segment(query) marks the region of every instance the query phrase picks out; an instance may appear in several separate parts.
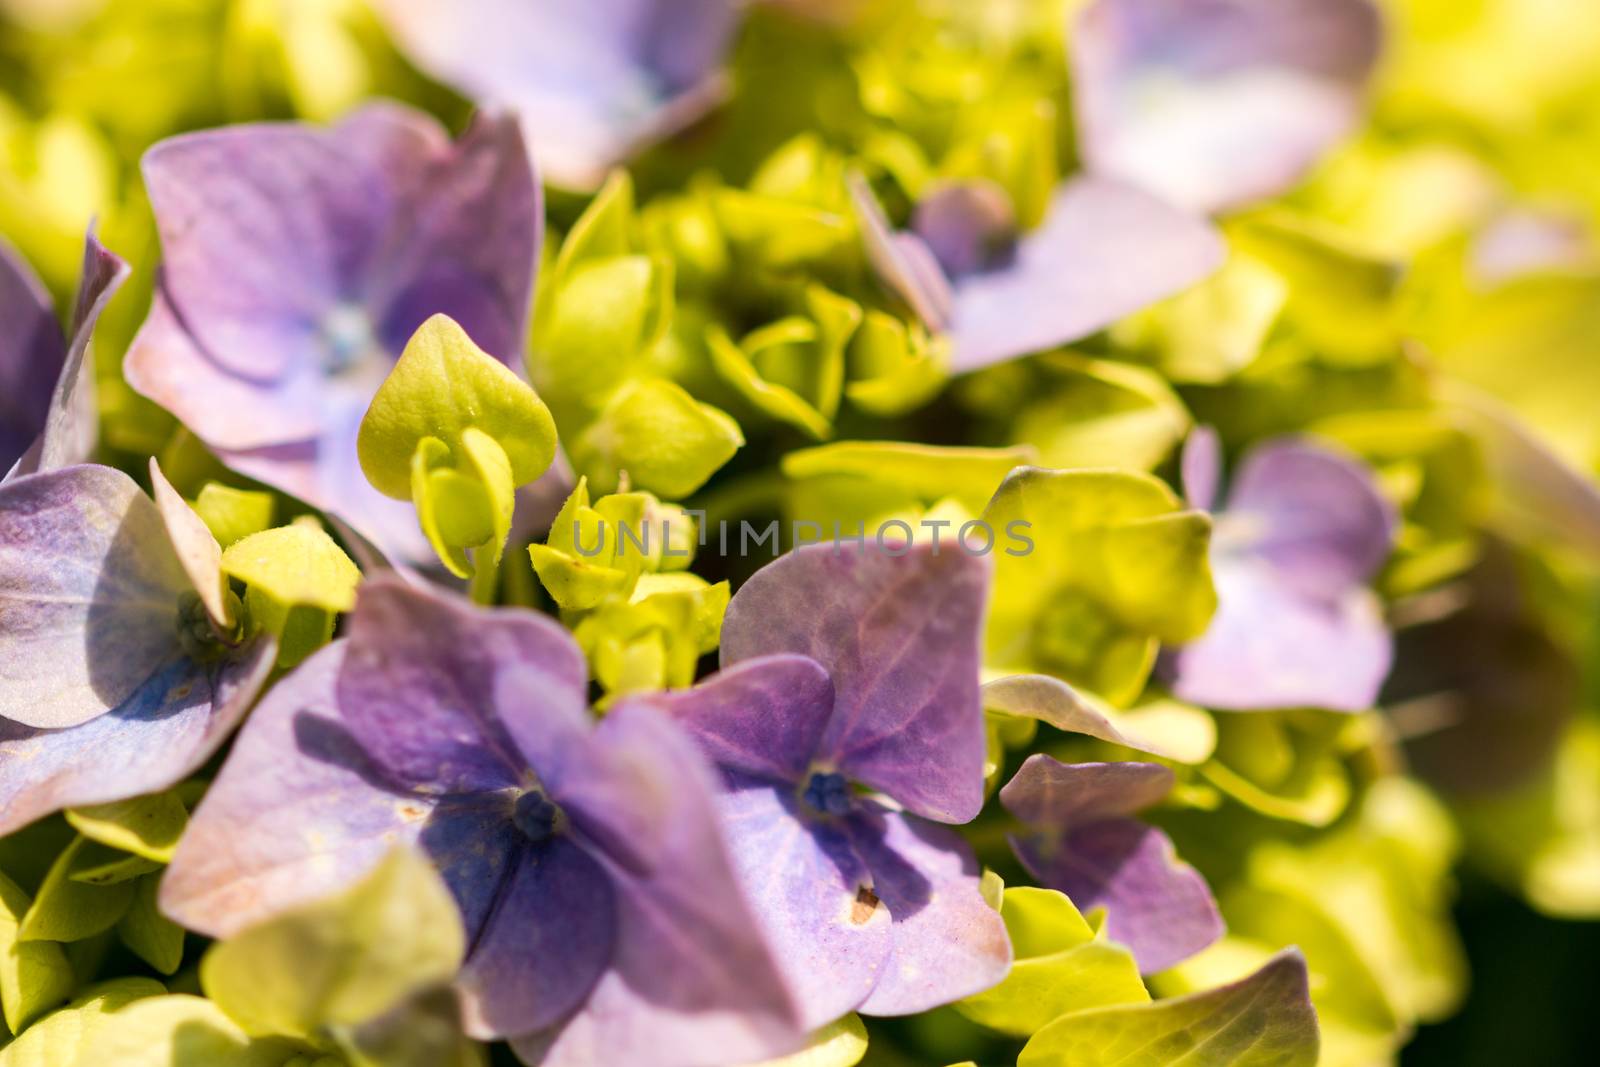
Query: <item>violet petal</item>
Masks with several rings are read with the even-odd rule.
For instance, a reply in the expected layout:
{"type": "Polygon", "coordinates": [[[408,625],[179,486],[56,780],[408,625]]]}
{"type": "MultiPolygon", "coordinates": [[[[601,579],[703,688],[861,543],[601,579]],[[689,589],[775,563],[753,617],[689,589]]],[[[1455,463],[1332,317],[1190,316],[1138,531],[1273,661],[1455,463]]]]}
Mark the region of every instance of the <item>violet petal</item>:
{"type": "Polygon", "coordinates": [[[878,983],[892,951],[891,915],[864,889],[873,877],[843,826],[806,815],[791,792],[759,782],[736,780],[735,786],[717,799],[739,877],[796,993],[807,1029],[813,1029],[859,1007],[878,983]]]}
{"type": "Polygon", "coordinates": [[[538,846],[520,847],[512,853],[511,866],[496,896],[496,903],[459,978],[468,1030],[485,1038],[545,1029],[578,1008],[611,959],[617,927],[611,882],[601,866],[570,840],[558,838],[538,846]]]}
{"type": "Polygon", "coordinates": [[[0,240],[0,321],[6,324],[0,335],[0,474],[10,470],[43,429],[51,394],[65,358],[66,345],[47,290],[18,252],[5,242],[0,240]]]}
{"type": "Polygon", "coordinates": [[[1196,426],[1185,440],[1180,459],[1180,470],[1183,493],[1189,507],[1209,512],[1216,505],[1222,476],[1222,460],[1220,440],[1214,428],[1207,426],[1196,426]]]}
{"type": "Polygon", "coordinates": [[[1333,597],[1368,580],[1388,558],[1397,524],[1396,509],[1381,493],[1369,469],[1358,461],[1326,447],[1290,438],[1277,440],[1252,450],[1243,458],[1229,488],[1224,522],[1218,524],[1218,551],[1230,554],[1248,553],[1269,563],[1291,588],[1315,596],[1333,597]]]}
{"type": "Polygon", "coordinates": [[[557,716],[569,730],[586,724],[586,671],[582,653],[566,631],[547,617],[523,610],[483,611],[452,594],[416,587],[395,575],[380,575],[363,584],[349,622],[349,645],[335,690],[343,722],[362,747],[399,781],[423,791],[448,793],[485,791],[518,786],[526,761],[507,720],[513,716],[530,720],[519,731],[537,737],[545,720],[557,716]],[[526,674],[528,685],[512,706],[499,705],[503,664],[526,674]]]}
{"type": "Polygon", "coordinates": [[[1061,832],[1012,837],[1012,845],[1024,867],[1044,886],[1064,892],[1081,911],[1105,907],[1107,936],[1131,949],[1143,973],[1160,972],[1201,950],[1221,936],[1225,929],[1207,884],[1196,870],[1176,858],[1170,839],[1159,830],[1132,819],[1113,817],[1061,832]]]}
{"type": "Polygon", "coordinates": [[[975,817],[983,803],[984,732],[978,688],[983,620],[992,562],[952,546],[909,545],[902,556],[882,551],[837,551],[830,545],[803,546],[758,571],[733,597],[724,620],[721,657],[724,665],[783,651],[811,657],[828,670],[835,689],[834,711],[817,752],[820,759],[851,778],[886,793],[919,815],[957,824],[975,817]]]}
{"type": "Polygon", "coordinates": [[[414,795],[389,782],[339,722],[334,686],[348,646],[338,642],[321,650],[272,687],[241,732],[229,758],[190,821],[160,886],[161,911],[186,927],[214,937],[228,937],[273,915],[352,885],[396,845],[416,842],[435,801],[414,795]]]}
{"type": "Polygon", "coordinates": [[[718,672],[689,690],[667,691],[627,698],[629,702],[647,702],[672,716],[695,739],[712,763],[731,771],[769,781],[798,783],[806,774],[833,709],[834,690],[825,670],[813,660],[801,655],[780,654],[750,659],[718,672]]]}
{"type": "Polygon", "coordinates": [[[738,6],[730,0],[547,0],[534,5],[510,0],[384,0],[377,6],[397,42],[423,70],[481,103],[511,108],[523,117],[540,166],[556,184],[583,189],[597,186],[607,171],[641,147],[693,121],[721,97],[718,70],[737,24],[738,6]]]}
{"type": "Polygon", "coordinates": [[[1176,778],[1171,770],[1159,764],[1139,762],[1064,764],[1044,754],[1033,754],[1000,791],[1001,804],[1018,819],[1031,825],[1070,826],[1112,817],[1130,815],[1160,801],[1171,789],[1176,778]]]}
{"type": "Polygon", "coordinates": [[[664,1067],[698,1067],[759,1060],[792,1051],[805,1040],[798,1009],[753,910],[741,892],[715,810],[716,779],[690,739],[660,712],[638,706],[613,709],[594,731],[596,766],[605,770],[551,788],[582,838],[599,839],[598,855],[613,878],[619,922],[612,961],[581,1009],[557,1028],[513,1041],[526,1060],[551,1065],[646,1062],[664,1067]]]}
{"type": "Polygon", "coordinates": [[[1043,224],[1021,238],[1012,265],[956,280],[952,323],[954,370],[964,372],[1064,345],[1110,326],[1113,322],[1203,280],[1220,266],[1225,256],[1222,240],[1210,225],[1126,184],[1081,176],[1059,186],[1043,224]]]}
{"type": "Polygon", "coordinates": [[[1191,703],[1226,710],[1260,710],[1307,706],[1354,713],[1372,707],[1393,660],[1393,642],[1376,595],[1360,586],[1330,599],[1312,598],[1289,588],[1274,569],[1249,559],[1217,559],[1212,565],[1219,606],[1205,634],[1199,640],[1169,651],[1166,669],[1174,694],[1191,703]]]}

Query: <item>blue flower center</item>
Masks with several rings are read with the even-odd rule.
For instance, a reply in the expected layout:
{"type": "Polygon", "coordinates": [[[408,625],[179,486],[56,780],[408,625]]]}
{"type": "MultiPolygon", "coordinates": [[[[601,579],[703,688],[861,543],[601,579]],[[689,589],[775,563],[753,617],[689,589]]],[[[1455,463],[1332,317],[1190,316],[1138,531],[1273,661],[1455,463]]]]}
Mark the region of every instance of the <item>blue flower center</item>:
{"type": "Polygon", "coordinates": [[[851,797],[849,785],[844,776],[835,772],[818,772],[811,774],[801,795],[805,803],[820,814],[838,816],[846,814],[850,809],[851,797]]]}
{"type": "Polygon", "coordinates": [[[354,305],[340,305],[322,319],[321,332],[325,348],[324,369],[329,376],[338,376],[363,361],[364,357],[378,345],[370,317],[364,309],[354,305]]]}
{"type": "Polygon", "coordinates": [[[532,842],[537,843],[545,841],[559,833],[565,822],[565,816],[561,809],[540,790],[536,788],[522,793],[516,799],[512,816],[513,823],[520,832],[532,842]]]}

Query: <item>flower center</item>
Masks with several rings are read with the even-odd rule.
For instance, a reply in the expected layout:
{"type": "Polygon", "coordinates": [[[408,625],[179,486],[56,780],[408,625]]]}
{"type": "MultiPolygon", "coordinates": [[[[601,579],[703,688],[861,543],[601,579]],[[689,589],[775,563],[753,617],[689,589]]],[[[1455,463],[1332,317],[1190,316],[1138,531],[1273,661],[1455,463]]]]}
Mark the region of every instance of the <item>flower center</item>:
{"type": "Polygon", "coordinates": [[[849,812],[851,799],[849,785],[844,776],[835,772],[819,772],[811,774],[802,792],[802,798],[807,805],[820,814],[839,816],[849,812]]]}
{"type": "MultiPolygon", "coordinates": [[[[199,595],[190,589],[179,594],[177,609],[176,628],[179,645],[189,658],[198,662],[206,662],[218,656],[240,636],[237,630],[231,635],[220,635],[199,595]]],[[[234,601],[234,609],[236,618],[239,611],[237,599],[231,591],[226,595],[234,601]]]]}
{"type": "Polygon", "coordinates": [[[1018,233],[1013,207],[1005,191],[991,181],[975,180],[948,183],[935,188],[916,206],[911,227],[926,243],[949,277],[955,279],[1009,266],[1014,258],[1018,233]]]}
{"type": "Polygon", "coordinates": [[[520,794],[514,804],[512,820],[517,829],[532,842],[541,843],[561,832],[565,825],[565,813],[539,789],[534,788],[520,794]]]}
{"type": "Polygon", "coordinates": [[[324,369],[329,376],[338,376],[360,363],[368,353],[378,346],[370,317],[364,309],[354,305],[345,304],[337,307],[327,314],[322,321],[321,332],[325,348],[324,369]]]}

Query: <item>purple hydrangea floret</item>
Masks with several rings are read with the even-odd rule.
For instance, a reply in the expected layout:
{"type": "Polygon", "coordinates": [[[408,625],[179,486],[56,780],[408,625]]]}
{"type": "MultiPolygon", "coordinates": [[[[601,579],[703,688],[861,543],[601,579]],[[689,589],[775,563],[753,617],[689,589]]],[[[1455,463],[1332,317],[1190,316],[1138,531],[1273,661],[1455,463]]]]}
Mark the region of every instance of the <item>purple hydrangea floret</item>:
{"type": "Polygon", "coordinates": [[[990,577],[989,562],[951,547],[918,546],[898,555],[819,544],[800,548],[759,571],[734,595],[724,622],[721,671],[694,689],[633,699],[665,709],[694,735],[726,779],[719,805],[732,840],[735,865],[800,999],[807,1026],[818,1026],[852,1010],[888,1016],[918,1012],[988,988],[1003,978],[1010,964],[1010,945],[997,913],[980,895],[978,867],[969,845],[941,823],[967,823],[982,808],[985,741],[978,685],[983,614],[990,577]]]}
{"type": "Polygon", "coordinates": [[[544,1064],[641,1063],[691,1067],[760,1060],[791,1050],[803,1040],[790,991],[738,885],[716,813],[714,773],[685,732],[652,708],[617,708],[596,725],[588,713],[584,656],[566,630],[548,617],[520,609],[487,610],[389,574],[363,584],[346,637],[325,648],[274,688],[242,732],[227,764],[196,813],[162,885],[165,912],[191,928],[219,937],[355,881],[397,843],[416,843],[431,857],[459,902],[471,948],[459,979],[468,1028],[479,1037],[508,1037],[527,1062],[544,1064]]]}
{"type": "Polygon", "coordinates": [[[253,124],[187,134],[158,143],[142,163],[165,256],[152,309],[124,363],[129,384],[171,411],[230,466],[330,512],[403,562],[433,559],[410,504],[384,497],[369,485],[357,462],[356,433],[373,395],[415,329],[436,312],[455,318],[480,347],[505,363],[516,365],[523,350],[542,227],[540,192],[516,121],[484,115],[454,144],[433,118],[395,104],[365,106],[329,128],[300,123],[253,124]]]}
{"type": "MultiPolygon", "coordinates": [[[[1258,710],[1305,706],[1355,712],[1372,706],[1392,661],[1392,642],[1378,598],[1366,585],[1389,556],[1398,523],[1394,507],[1382,494],[1369,470],[1354,458],[1301,438],[1267,441],[1243,457],[1217,515],[1210,553],[1219,609],[1201,639],[1170,652],[1165,667],[1174,692],[1184,700],[1222,710],[1258,710]]],[[[1192,433],[1183,454],[1183,477],[1190,504],[1205,510],[1217,506],[1221,467],[1217,441],[1210,430],[1192,433]]]]}

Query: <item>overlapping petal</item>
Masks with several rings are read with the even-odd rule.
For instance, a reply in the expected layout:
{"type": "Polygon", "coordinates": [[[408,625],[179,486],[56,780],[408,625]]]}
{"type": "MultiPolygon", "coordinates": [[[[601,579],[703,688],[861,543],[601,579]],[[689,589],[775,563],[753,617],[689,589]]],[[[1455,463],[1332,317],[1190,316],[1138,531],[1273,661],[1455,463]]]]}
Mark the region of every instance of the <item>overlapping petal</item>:
{"type": "Polygon", "coordinates": [[[900,1015],[918,1013],[988,989],[1004,979],[1012,960],[1011,945],[998,911],[981,896],[979,864],[964,840],[952,829],[875,805],[865,816],[852,822],[851,838],[872,871],[872,892],[891,915],[891,951],[880,978],[858,1010],[875,1015],[900,1015]]]}
{"type": "Polygon", "coordinates": [[[461,906],[471,947],[460,983],[469,1026],[481,1037],[533,1035],[526,1040],[552,1044],[546,1062],[704,1063],[706,1033],[722,1054],[753,1061],[786,1052],[803,1038],[791,996],[753,913],[740,893],[714,807],[717,780],[690,738],[654,707],[617,707],[596,727],[585,714],[586,678],[582,657],[566,631],[533,612],[481,609],[396,577],[379,577],[362,589],[347,638],[318,654],[272,691],[196,815],[163,885],[163,908],[193,928],[221,934],[352,882],[396,842],[417,842],[438,866],[461,906]]]}
{"type": "Polygon", "coordinates": [[[349,648],[336,685],[341,718],[357,742],[397,780],[425,792],[481,792],[518,786],[531,754],[518,749],[519,734],[540,740],[553,730],[568,734],[584,728],[587,672],[582,653],[566,630],[547,618],[521,611],[484,614],[455,597],[411,585],[396,576],[378,576],[362,586],[349,629],[349,648]],[[521,676],[519,688],[506,687],[502,674],[513,669],[521,676]],[[510,719],[532,719],[513,726],[510,719]]]}
{"type": "Polygon", "coordinates": [[[42,430],[51,395],[65,355],[65,345],[46,288],[23,259],[10,245],[0,240],[0,320],[7,324],[0,339],[0,473],[9,470],[42,430]]]}
{"type": "Polygon", "coordinates": [[[881,980],[890,962],[895,940],[890,909],[873,895],[874,875],[846,827],[826,823],[802,811],[793,791],[737,777],[718,803],[741,884],[749,896],[801,1004],[807,1028],[815,1028],[861,1006],[881,980]]]}
{"type": "Polygon", "coordinates": [[[362,751],[338,716],[335,687],[348,645],[340,641],[321,650],[272,687],[241,732],[229,759],[193,816],[160,887],[161,910],[185,926],[215,937],[226,937],[278,913],[349,887],[396,845],[417,841],[438,799],[413,795],[387,779],[376,763],[362,751]]]}
{"type": "Polygon", "coordinates": [[[594,763],[610,766],[612,787],[600,794],[575,781],[555,791],[582,835],[607,834],[612,838],[598,853],[612,880],[617,908],[616,942],[610,965],[578,1012],[563,1023],[557,1035],[539,1034],[514,1044],[529,1061],[553,1065],[648,1062],[693,1067],[759,1060],[793,1050],[805,1040],[798,1007],[753,909],[740,890],[716,814],[714,774],[686,735],[653,708],[616,708],[594,729],[594,763]],[[629,840],[627,848],[616,848],[622,832],[643,830],[654,836],[629,840]]]}
{"type": "Polygon", "coordinates": [[[0,321],[5,323],[6,336],[0,345],[0,469],[7,478],[88,461],[99,437],[92,362],[86,362],[89,344],[101,311],[129,274],[129,266],[101,244],[92,225],[86,235],[81,276],[67,336],[63,342],[46,294],[28,269],[0,242],[0,321]]]}
{"type": "Polygon", "coordinates": [[[728,771],[758,779],[793,784],[802,781],[815,756],[834,705],[833,685],[824,667],[804,655],[776,654],[747,659],[712,676],[692,690],[668,691],[627,698],[628,702],[647,702],[670,714],[697,742],[710,760],[728,771]]]}

